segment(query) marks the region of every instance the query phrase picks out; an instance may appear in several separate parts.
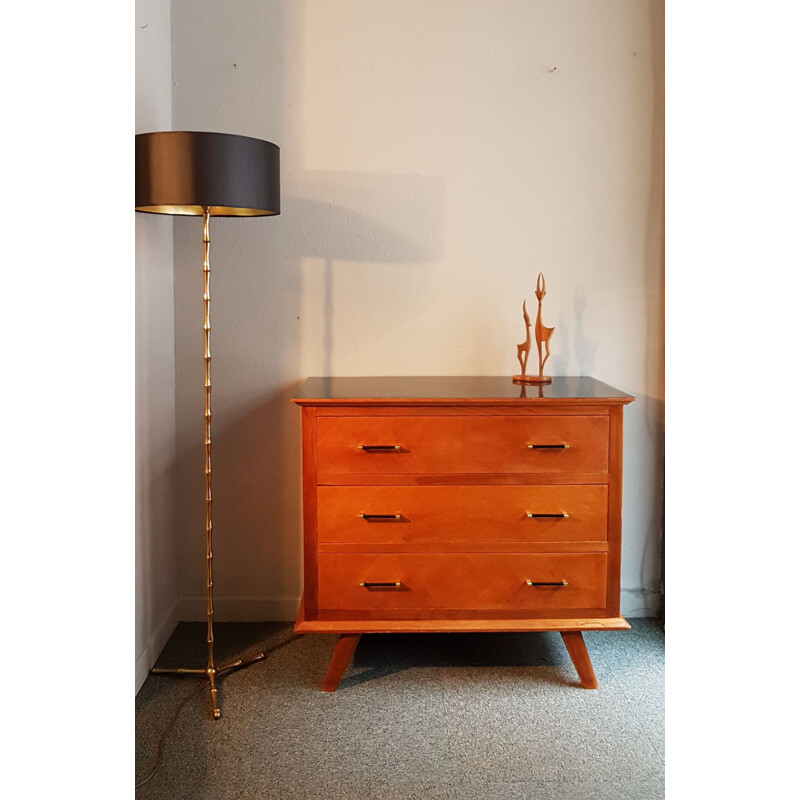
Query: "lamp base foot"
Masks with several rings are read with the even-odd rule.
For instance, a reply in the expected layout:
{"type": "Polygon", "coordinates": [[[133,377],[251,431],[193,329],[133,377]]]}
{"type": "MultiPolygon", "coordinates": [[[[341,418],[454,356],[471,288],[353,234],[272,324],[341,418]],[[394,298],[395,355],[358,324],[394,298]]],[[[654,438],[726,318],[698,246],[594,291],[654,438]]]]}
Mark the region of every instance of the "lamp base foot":
{"type": "Polygon", "coordinates": [[[150,674],[164,674],[183,675],[204,676],[208,678],[212,707],[212,714],[214,719],[220,719],[221,713],[217,699],[218,691],[216,685],[216,677],[226,672],[248,666],[265,658],[265,652],[242,659],[237,659],[226,663],[218,667],[198,668],[161,668],[155,667],[150,670],[150,674]]]}

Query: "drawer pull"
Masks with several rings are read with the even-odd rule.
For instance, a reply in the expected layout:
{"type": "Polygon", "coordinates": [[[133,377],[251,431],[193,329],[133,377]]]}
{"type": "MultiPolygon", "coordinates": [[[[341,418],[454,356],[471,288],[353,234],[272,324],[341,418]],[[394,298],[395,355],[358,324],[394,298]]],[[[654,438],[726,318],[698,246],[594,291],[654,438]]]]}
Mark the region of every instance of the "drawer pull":
{"type": "Polygon", "coordinates": [[[531,587],[540,586],[565,587],[568,586],[568,581],[564,579],[560,581],[552,582],[544,582],[532,581],[528,578],[526,581],[527,586],[531,587]]]}
{"type": "Polygon", "coordinates": [[[527,518],[568,518],[569,516],[568,512],[550,513],[540,513],[526,512],[527,518]]]}
{"type": "Polygon", "coordinates": [[[571,446],[565,442],[561,444],[527,444],[528,449],[537,450],[560,450],[567,449],[571,446]]]}
{"type": "Polygon", "coordinates": [[[376,452],[397,452],[401,450],[401,445],[367,445],[359,444],[357,449],[367,453],[376,452]]]}
{"type": "Polygon", "coordinates": [[[373,589],[381,589],[394,590],[402,588],[402,583],[398,581],[399,582],[362,582],[358,585],[368,590],[373,589]]]}
{"type": "Polygon", "coordinates": [[[358,515],[361,518],[368,522],[373,521],[398,521],[402,519],[402,514],[369,514],[363,513],[358,515]]]}

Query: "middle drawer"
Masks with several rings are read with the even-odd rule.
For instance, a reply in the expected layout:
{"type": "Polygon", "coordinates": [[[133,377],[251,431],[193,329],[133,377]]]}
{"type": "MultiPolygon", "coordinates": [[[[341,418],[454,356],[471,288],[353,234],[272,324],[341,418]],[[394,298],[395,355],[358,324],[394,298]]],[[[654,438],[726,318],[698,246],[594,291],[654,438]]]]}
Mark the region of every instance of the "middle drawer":
{"type": "Polygon", "coordinates": [[[318,539],[320,543],[351,544],[408,544],[456,542],[603,542],[607,540],[607,485],[539,485],[519,486],[318,486],[318,539]]]}

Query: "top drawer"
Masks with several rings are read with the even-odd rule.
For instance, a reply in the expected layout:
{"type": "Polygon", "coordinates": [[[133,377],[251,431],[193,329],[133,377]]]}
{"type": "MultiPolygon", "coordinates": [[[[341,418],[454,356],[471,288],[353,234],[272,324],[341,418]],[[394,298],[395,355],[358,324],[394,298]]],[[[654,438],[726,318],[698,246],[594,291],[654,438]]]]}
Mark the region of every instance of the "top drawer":
{"type": "Polygon", "coordinates": [[[317,466],[319,474],[384,475],[455,473],[608,473],[608,417],[603,415],[571,416],[530,416],[405,416],[345,417],[321,416],[317,418],[317,466]]]}

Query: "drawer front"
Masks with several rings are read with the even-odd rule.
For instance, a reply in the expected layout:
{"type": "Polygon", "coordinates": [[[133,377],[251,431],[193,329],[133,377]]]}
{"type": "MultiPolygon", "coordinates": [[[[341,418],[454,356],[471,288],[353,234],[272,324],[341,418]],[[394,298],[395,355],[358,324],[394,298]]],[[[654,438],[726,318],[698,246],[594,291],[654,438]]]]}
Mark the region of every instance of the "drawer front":
{"type": "Polygon", "coordinates": [[[515,610],[600,609],[605,606],[607,557],[605,553],[555,554],[418,554],[319,554],[318,559],[318,598],[320,611],[440,610],[515,610]]]}
{"type": "Polygon", "coordinates": [[[602,415],[580,416],[554,416],[477,416],[319,417],[317,421],[317,468],[321,475],[354,474],[365,475],[453,473],[608,473],[608,418],[602,415]]]}
{"type": "Polygon", "coordinates": [[[481,542],[603,542],[607,540],[607,487],[603,485],[547,485],[535,486],[318,486],[318,538],[320,543],[357,544],[403,544],[481,542]]]}

